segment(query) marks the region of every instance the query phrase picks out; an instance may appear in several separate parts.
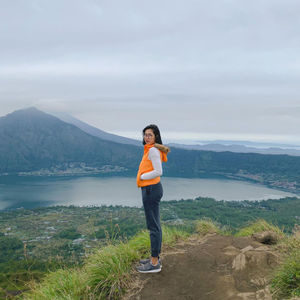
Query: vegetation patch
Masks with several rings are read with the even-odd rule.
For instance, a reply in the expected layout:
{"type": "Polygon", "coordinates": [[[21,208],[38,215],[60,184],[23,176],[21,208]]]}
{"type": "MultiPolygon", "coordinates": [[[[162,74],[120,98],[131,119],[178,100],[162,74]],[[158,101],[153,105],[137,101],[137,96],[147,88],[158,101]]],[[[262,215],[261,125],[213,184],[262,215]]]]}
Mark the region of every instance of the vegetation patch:
{"type": "MultiPolygon", "coordinates": [[[[95,249],[101,249],[109,243],[114,244],[122,241],[127,242],[129,238],[134,238],[137,233],[146,228],[145,218],[143,208],[116,206],[84,207],[67,206],[56,206],[31,209],[24,209],[0,211],[0,299],[23,292],[28,288],[26,284],[32,278],[40,281],[50,272],[60,269],[73,268],[83,266],[87,257],[94,253],[95,249]]],[[[194,234],[198,225],[198,234],[213,231],[223,234],[241,233],[243,227],[243,234],[250,235],[254,232],[272,229],[279,227],[287,234],[276,246],[281,247],[283,251],[290,251],[294,243],[299,248],[299,240],[295,239],[292,233],[294,226],[300,225],[300,199],[296,198],[271,199],[262,201],[217,201],[213,199],[204,197],[200,197],[193,199],[161,202],[161,216],[162,224],[166,225],[164,239],[168,240],[168,232],[173,229],[194,234]],[[254,228],[253,223],[261,219],[268,223],[260,222],[264,225],[254,228]],[[245,233],[245,228],[252,226],[251,232],[245,233]],[[213,224],[222,231],[217,231],[213,224]]],[[[150,242],[146,234],[147,241],[143,240],[140,244],[145,245],[150,242]]]]}
{"type": "Polygon", "coordinates": [[[288,235],[281,239],[277,247],[282,253],[283,257],[283,261],[277,269],[275,270],[273,279],[271,284],[271,288],[273,295],[274,299],[288,299],[292,297],[300,297],[300,226],[295,225],[292,235],[288,235]]]}
{"type": "Polygon", "coordinates": [[[257,219],[259,220],[253,221],[248,223],[248,225],[242,228],[236,233],[235,232],[235,236],[250,236],[253,234],[262,232],[267,231],[271,231],[277,234],[281,237],[284,237],[284,234],[282,230],[277,226],[262,219],[257,219]]]}
{"type": "Polygon", "coordinates": [[[203,236],[210,233],[220,233],[223,231],[220,229],[220,225],[216,222],[208,218],[202,218],[204,219],[197,220],[195,223],[195,230],[199,235],[203,236]]]}
{"type": "MultiPolygon", "coordinates": [[[[87,258],[83,267],[69,270],[60,270],[50,273],[43,279],[41,283],[30,283],[31,291],[24,294],[24,299],[43,299],[47,300],[60,299],[117,299],[123,294],[130,281],[130,274],[134,262],[135,262],[144,255],[149,255],[150,243],[149,235],[148,231],[142,231],[131,239],[126,243],[122,242],[108,241],[108,245],[99,250],[97,250],[87,258]]],[[[174,227],[170,227],[163,226],[163,243],[166,245],[172,245],[180,238],[186,238],[189,234],[174,227]]]]}
{"type": "Polygon", "coordinates": [[[276,272],[274,277],[272,281],[271,287],[273,294],[274,299],[288,299],[294,297],[300,296],[300,248],[288,254],[285,259],[276,272]]]}

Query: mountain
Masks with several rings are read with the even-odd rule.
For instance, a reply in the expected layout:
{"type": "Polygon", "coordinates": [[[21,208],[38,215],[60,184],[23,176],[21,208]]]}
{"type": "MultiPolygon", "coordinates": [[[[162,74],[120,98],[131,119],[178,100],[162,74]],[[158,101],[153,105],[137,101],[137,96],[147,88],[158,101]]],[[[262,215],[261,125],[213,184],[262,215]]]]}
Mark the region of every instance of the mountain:
{"type": "Polygon", "coordinates": [[[43,169],[62,170],[70,168],[84,169],[95,168],[95,171],[103,171],[107,170],[124,171],[136,170],[138,163],[136,158],[141,155],[140,149],[135,146],[120,144],[98,138],[88,134],[72,124],[66,123],[55,117],[41,111],[33,107],[27,109],[19,110],[0,118],[0,174],[7,173],[35,171],[43,169]]]}
{"type": "Polygon", "coordinates": [[[296,156],[300,156],[300,150],[287,148],[272,147],[266,148],[260,148],[245,146],[246,145],[230,144],[228,145],[216,143],[210,143],[202,145],[198,144],[194,145],[190,145],[175,143],[171,143],[167,146],[173,147],[192,150],[202,150],[220,152],[228,151],[232,152],[241,153],[251,153],[270,154],[274,154],[279,155],[284,154],[296,156]]]}
{"type": "MultiPolygon", "coordinates": [[[[64,122],[58,118],[32,107],[27,109],[19,110],[0,118],[0,175],[16,174],[21,175],[71,175],[94,174],[117,174],[125,176],[135,176],[144,150],[139,146],[118,143],[90,135],[74,125],[64,122]]],[[[164,166],[164,176],[197,178],[210,177],[227,178],[252,181],[295,192],[300,191],[300,157],[285,155],[267,155],[252,153],[214,152],[210,151],[188,150],[176,148],[172,148],[171,152],[168,156],[168,161],[164,166]]]]}
{"type": "Polygon", "coordinates": [[[89,134],[106,140],[115,142],[123,144],[130,144],[142,147],[142,142],[137,140],[124,137],[113,134],[108,133],[104,131],[90,125],[68,114],[59,112],[54,112],[56,113],[49,113],[57,117],[63,121],[74,125],[89,134]]]}

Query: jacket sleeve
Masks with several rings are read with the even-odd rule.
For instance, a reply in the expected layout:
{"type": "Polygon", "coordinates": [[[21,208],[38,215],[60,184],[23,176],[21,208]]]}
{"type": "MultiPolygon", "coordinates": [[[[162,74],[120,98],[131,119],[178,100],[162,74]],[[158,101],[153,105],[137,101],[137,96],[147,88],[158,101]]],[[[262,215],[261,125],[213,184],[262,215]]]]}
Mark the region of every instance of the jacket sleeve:
{"type": "Polygon", "coordinates": [[[152,147],[149,151],[148,158],[151,160],[154,170],[143,174],[141,175],[141,179],[144,180],[153,179],[162,175],[162,166],[160,154],[160,151],[154,147],[152,147]]]}

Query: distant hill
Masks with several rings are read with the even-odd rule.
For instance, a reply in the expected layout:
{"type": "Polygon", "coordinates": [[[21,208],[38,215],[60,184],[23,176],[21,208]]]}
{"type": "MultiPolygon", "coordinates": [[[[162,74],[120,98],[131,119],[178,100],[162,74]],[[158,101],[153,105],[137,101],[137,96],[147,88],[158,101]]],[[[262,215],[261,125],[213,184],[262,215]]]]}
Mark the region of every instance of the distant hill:
{"type": "Polygon", "coordinates": [[[251,153],[270,154],[274,154],[278,155],[285,154],[295,156],[300,156],[300,150],[285,148],[274,147],[264,148],[249,147],[249,146],[233,144],[227,145],[216,143],[210,143],[202,145],[198,144],[194,145],[189,145],[177,143],[170,143],[169,145],[170,147],[174,147],[191,150],[202,150],[220,152],[228,151],[238,153],[251,153]]]}
{"type": "Polygon", "coordinates": [[[123,144],[130,144],[142,147],[142,141],[140,141],[133,139],[128,138],[113,134],[108,133],[104,131],[90,125],[70,115],[65,113],[61,113],[57,112],[58,113],[49,113],[57,117],[63,121],[74,125],[89,134],[106,140],[115,142],[123,144]]]}
{"type": "Polygon", "coordinates": [[[207,144],[211,143],[213,144],[232,145],[243,145],[248,147],[261,148],[274,148],[272,147],[279,148],[289,148],[293,149],[296,148],[300,148],[300,145],[294,144],[277,143],[273,142],[261,142],[242,140],[214,140],[208,141],[202,140],[198,140],[197,143],[200,144],[207,144]]]}

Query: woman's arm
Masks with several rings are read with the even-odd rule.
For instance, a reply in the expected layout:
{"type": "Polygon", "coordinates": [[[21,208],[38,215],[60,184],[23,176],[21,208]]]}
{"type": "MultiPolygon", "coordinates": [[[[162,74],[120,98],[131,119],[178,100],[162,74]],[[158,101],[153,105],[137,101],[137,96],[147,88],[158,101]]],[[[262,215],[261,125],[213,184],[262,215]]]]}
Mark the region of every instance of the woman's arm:
{"type": "Polygon", "coordinates": [[[140,178],[143,180],[153,179],[157,177],[162,175],[162,165],[159,150],[154,147],[153,147],[149,150],[149,154],[148,156],[152,163],[154,170],[146,173],[142,174],[140,178]]]}

